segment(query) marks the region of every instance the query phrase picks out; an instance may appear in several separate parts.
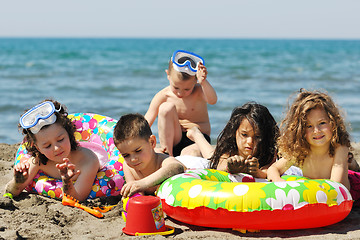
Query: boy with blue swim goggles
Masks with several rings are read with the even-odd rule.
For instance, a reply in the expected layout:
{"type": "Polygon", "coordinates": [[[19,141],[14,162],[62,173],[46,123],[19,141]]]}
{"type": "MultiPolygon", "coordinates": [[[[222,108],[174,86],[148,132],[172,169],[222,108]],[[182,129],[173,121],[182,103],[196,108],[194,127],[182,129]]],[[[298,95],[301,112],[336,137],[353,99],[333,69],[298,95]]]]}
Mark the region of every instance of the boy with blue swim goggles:
{"type": "Polygon", "coordinates": [[[22,115],[20,119],[20,123],[21,127],[25,129],[29,129],[33,134],[37,134],[41,129],[44,126],[54,124],[57,118],[55,114],[54,115],[55,111],[59,112],[61,108],[61,106],[59,110],[56,110],[54,105],[51,101],[46,101],[32,108],[22,115]]]}
{"type": "Polygon", "coordinates": [[[192,76],[196,75],[197,69],[198,69],[198,65],[200,62],[204,65],[206,64],[205,63],[204,59],[200,56],[194,53],[188,51],[182,50],[178,50],[174,52],[172,58],[171,56],[171,60],[173,63],[173,68],[177,71],[186,73],[192,76]]]}

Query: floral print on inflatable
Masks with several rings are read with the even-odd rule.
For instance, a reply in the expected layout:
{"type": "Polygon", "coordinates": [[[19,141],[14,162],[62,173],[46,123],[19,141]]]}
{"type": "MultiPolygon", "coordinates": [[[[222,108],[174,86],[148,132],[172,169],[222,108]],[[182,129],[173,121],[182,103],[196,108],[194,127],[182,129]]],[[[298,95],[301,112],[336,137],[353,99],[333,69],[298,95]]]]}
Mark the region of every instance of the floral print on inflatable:
{"type": "Polygon", "coordinates": [[[352,200],[350,192],[340,183],[326,179],[312,179],[295,176],[284,176],[285,182],[269,182],[264,179],[258,179],[246,174],[238,174],[234,175],[221,171],[209,169],[198,169],[188,171],[170,178],[162,183],[156,195],[162,199],[165,213],[172,218],[190,224],[211,227],[254,229],[292,229],[325,226],[341,220],[347,216],[351,210],[352,200]]]}

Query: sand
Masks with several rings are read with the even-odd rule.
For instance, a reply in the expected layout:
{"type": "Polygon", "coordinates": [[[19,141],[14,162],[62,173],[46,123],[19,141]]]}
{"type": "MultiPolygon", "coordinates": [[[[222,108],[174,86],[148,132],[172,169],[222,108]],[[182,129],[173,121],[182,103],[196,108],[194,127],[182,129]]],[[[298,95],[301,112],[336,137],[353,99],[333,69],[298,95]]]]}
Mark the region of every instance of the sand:
{"type": "MultiPolygon", "coordinates": [[[[60,201],[24,192],[19,197],[14,200],[7,198],[3,198],[5,184],[12,178],[12,167],[15,155],[18,145],[0,144],[0,187],[0,239],[136,239],[140,238],[127,235],[122,232],[122,228],[126,226],[121,216],[122,208],[120,198],[116,197],[105,199],[97,199],[89,203],[92,204],[118,204],[112,210],[104,214],[104,218],[99,219],[82,210],[62,205],[60,201]]],[[[147,236],[142,238],[155,239],[266,239],[338,239],[360,239],[360,208],[353,208],[350,214],[342,221],[333,225],[316,229],[269,231],[261,231],[257,233],[248,233],[244,234],[230,229],[217,229],[187,225],[167,217],[166,224],[175,227],[175,233],[169,236],[147,236]]],[[[355,149],[354,156],[358,162],[360,159],[360,143],[353,144],[355,149]]]]}

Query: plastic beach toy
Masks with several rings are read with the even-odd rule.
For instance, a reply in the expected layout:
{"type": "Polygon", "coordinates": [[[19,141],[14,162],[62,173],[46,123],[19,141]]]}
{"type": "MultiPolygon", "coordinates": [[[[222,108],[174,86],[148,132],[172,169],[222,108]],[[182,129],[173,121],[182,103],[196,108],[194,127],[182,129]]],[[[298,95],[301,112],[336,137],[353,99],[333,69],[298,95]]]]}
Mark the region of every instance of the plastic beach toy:
{"type": "Polygon", "coordinates": [[[153,196],[138,196],[129,199],[127,216],[126,225],[122,230],[125,234],[137,236],[146,235],[168,235],[174,233],[174,228],[169,226],[165,225],[164,215],[160,198],[153,196]]]}
{"type": "Polygon", "coordinates": [[[123,205],[122,217],[124,221],[125,223],[127,218],[127,213],[129,204],[129,200],[134,197],[141,196],[142,196],[141,194],[137,193],[129,197],[127,197],[122,199],[123,205]]]}
{"type": "Polygon", "coordinates": [[[80,204],[78,200],[66,194],[63,195],[62,204],[65,206],[70,206],[78,208],[83,210],[99,218],[102,218],[103,216],[101,212],[96,209],[91,208],[84,205],[80,204]]]}
{"type": "Polygon", "coordinates": [[[287,181],[279,182],[269,182],[264,179],[258,179],[246,174],[235,174],[209,169],[191,170],[185,173],[173,176],[162,183],[157,193],[162,200],[164,212],[172,218],[185,223],[201,226],[221,228],[233,228],[247,230],[267,230],[300,229],[321,227],[333,224],[342,220],[350,213],[353,203],[351,195],[347,188],[340,183],[326,179],[312,179],[295,176],[289,176],[281,177],[287,181]]]}

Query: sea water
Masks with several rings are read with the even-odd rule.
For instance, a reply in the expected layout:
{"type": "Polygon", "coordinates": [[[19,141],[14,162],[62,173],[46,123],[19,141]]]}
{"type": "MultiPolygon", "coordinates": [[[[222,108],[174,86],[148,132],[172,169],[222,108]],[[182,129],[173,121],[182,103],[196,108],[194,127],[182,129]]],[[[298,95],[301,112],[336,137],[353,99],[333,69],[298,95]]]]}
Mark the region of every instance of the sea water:
{"type": "MultiPolygon", "coordinates": [[[[218,97],[218,103],[208,106],[212,129],[211,136],[213,143],[229,119],[232,109],[249,101],[254,101],[266,105],[279,123],[287,109],[289,97],[301,88],[328,92],[343,111],[353,141],[360,142],[360,41],[346,40],[269,40],[247,39],[33,39],[22,39],[0,38],[0,142],[11,144],[20,142],[22,137],[17,128],[20,115],[27,109],[46,98],[56,99],[67,106],[70,113],[79,112],[88,112],[101,114],[117,119],[123,114],[134,112],[145,114],[152,98],[157,92],[169,84],[165,71],[172,53],[179,48],[195,52],[203,57],[208,71],[208,80],[216,90],[218,97]]],[[[157,137],[157,122],[151,128],[157,137]]]]}

